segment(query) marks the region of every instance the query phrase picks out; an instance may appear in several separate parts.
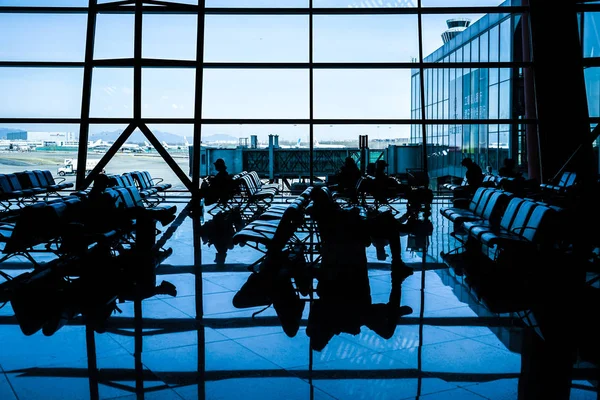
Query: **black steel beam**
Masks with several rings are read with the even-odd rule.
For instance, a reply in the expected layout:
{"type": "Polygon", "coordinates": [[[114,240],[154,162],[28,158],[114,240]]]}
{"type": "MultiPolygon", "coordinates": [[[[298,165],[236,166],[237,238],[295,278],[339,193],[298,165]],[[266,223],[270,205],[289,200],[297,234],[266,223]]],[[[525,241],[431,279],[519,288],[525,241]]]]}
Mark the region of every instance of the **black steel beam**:
{"type": "Polygon", "coordinates": [[[143,0],[136,0],[135,3],[134,32],[134,62],[133,66],[134,70],[133,95],[133,116],[135,121],[139,122],[141,119],[142,101],[141,97],[142,71],[141,61],[142,57],[142,39],[143,17],[142,8],[143,0]]]}
{"type": "MultiPolygon", "coordinates": [[[[311,186],[314,185],[314,164],[313,160],[314,158],[314,124],[310,122],[309,129],[309,169],[310,177],[309,182],[311,186]]],[[[314,71],[311,67],[309,70],[309,118],[312,122],[314,119],[314,71]]],[[[313,18],[312,14],[309,18],[308,40],[309,44],[309,63],[313,64],[313,25],[313,18]]],[[[309,0],[309,8],[313,9],[313,0],[309,0]]]]}
{"type": "MultiPolygon", "coordinates": [[[[421,63],[419,69],[419,84],[421,116],[421,138],[423,145],[422,154],[423,152],[422,163],[423,170],[427,175],[428,171],[427,154],[428,150],[426,145],[427,143],[427,137],[426,130],[427,126],[426,115],[426,103],[425,96],[426,92],[425,90],[424,73],[425,71],[421,63]]],[[[422,15],[418,14],[418,42],[419,62],[423,62],[423,45],[422,22],[422,15]]],[[[417,0],[418,7],[421,8],[421,0],[417,0]]]]}
{"type": "Polygon", "coordinates": [[[103,171],[108,163],[121,147],[125,143],[132,133],[136,128],[136,125],[132,123],[126,128],[123,132],[111,146],[108,150],[102,157],[98,163],[89,174],[85,178],[82,182],[81,187],[82,189],[88,187],[96,176],[102,171],[103,171]]]}
{"type": "MultiPolygon", "coordinates": [[[[205,9],[204,13],[212,15],[415,15],[421,13],[425,15],[454,14],[512,14],[527,13],[529,8],[522,6],[482,6],[478,7],[427,7],[423,8],[411,7],[362,8],[238,8],[213,7],[205,9]]],[[[0,13],[41,13],[60,14],[75,13],[84,14],[88,12],[87,7],[35,7],[13,6],[0,6],[0,13]]],[[[195,5],[179,4],[174,3],[164,7],[148,6],[142,6],[142,13],[163,14],[192,14],[201,12],[201,8],[195,5]]],[[[135,13],[133,7],[123,7],[118,3],[99,6],[99,13],[135,13]]],[[[600,8],[596,5],[586,5],[578,7],[582,10],[595,11],[600,8]]]]}
{"type": "Polygon", "coordinates": [[[184,173],[168,152],[158,140],[148,127],[144,124],[140,124],[139,128],[148,140],[161,156],[190,192],[193,193],[194,189],[191,181],[188,176],[184,173]]]}
{"type": "MultiPolygon", "coordinates": [[[[280,63],[258,62],[206,62],[190,60],[175,60],[142,58],[138,64],[145,68],[195,68],[200,67],[204,69],[307,69],[311,68],[318,69],[416,69],[420,68],[431,69],[478,68],[508,68],[512,69],[533,67],[533,62],[455,62],[449,63],[427,62],[384,62],[380,63],[374,62],[290,62],[280,63]]],[[[71,68],[83,68],[87,62],[57,62],[35,61],[0,61],[0,67],[71,68]]],[[[132,57],[122,59],[110,59],[94,60],[90,62],[95,68],[119,68],[134,67],[136,63],[132,57]]],[[[585,66],[600,66],[600,58],[590,58],[585,60],[585,66]]]]}
{"type": "MultiPolygon", "coordinates": [[[[316,125],[407,125],[420,124],[424,121],[430,125],[485,125],[523,123],[537,123],[536,119],[516,119],[428,119],[424,120],[420,119],[306,119],[203,119],[199,121],[201,124],[228,125],[232,124],[263,125],[279,124],[284,125],[308,125],[312,123],[316,125]]],[[[127,124],[135,122],[130,118],[91,118],[87,119],[75,118],[0,118],[0,123],[6,124],[27,123],[42,123],[79,124],[83,121],[92,124],[127,124]]],[[[140,123],[149,124],[193,124],[197,122],[194,118],[178,118],[174,119],[164,118],[142,118],[140,123]]],[[[590,122],[600,122],[600,117],[590,118],[590,122]]]]}
{"type": "MultiPolygon", "coordinates": [[[[192,172],[192,182],[194,190],[192,191],[193,201],[199,200],[200,176],[201,140],[202,134],[202,121],[203,77],[203,71],[202,66],[204,59],[204,44],[205,22],[205,15],[199,12],[197,24],[197,35],[196,56],[197,60],[195,82],[195,105],[194,114],[196,122],[194,124],[192,164],[191,170],[192,172]]],[[[200,0],[199,4],[203,9],[205,5],[205,0],[200,0]]]]}
{"type": "MultiPolygon", "coordinates": [[[[87,22],[85,57],[85,64],[83,78],[81,113],[81,117],[82,121],[80,125],[78,149],[78,156],[77,158],[79,166],[85,166],[87,161],[87,156],[89,133],[89,122],[85,119],[89,118],[91,97],[91,92],[93,69],[92,63],[94,50],[96,17],[95,7],[98,0],[89,0],[89,11],[87,22]]],[[[76,188],[81,190],[86,174],[86,168],[78,168],[76,178],[76,188]]]]}

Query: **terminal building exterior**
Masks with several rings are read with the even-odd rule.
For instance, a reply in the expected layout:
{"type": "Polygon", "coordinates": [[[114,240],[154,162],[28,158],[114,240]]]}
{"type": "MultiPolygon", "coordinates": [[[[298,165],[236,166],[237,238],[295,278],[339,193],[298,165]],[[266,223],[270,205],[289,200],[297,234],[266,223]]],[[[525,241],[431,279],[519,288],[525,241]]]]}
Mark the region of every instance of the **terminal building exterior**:
{"type": "MultiPolygon", "coordinates": [[[[428,170],[433,183],[442,183],[451,179],[464,176],[465,171],[461,164],[462,158],[471,157],[485,170],[490,168],[496,174],[506,157],[514,158],[525,176],[542,180],[541,173],[531,162],[540,162],[537,158],[540,146],[534,135],[529,135],[531,139],[527,144],[527,124],[519,121],[526,119],[526,110],[536,110],[535,100],[530,100],[527,105],[526,87],[534,84],[532,68],[516,66],[528,62],[527,39],[523,40],[523,30],[527,28],[527,22],[521,14],[498,13],[486,15],[471,24],[470,18],[455,18],[447,20],[448,30],[441,34],[445,44],[424,58],[424,62],[437,63],[515,63],[513,68],[476,66],[466,67],[413,69],[411,76],[411,120],[433,120],[440,123],[425,123],[428,170]],[[421,72],[423,72],[423,86],[426,93],[420,100],[421,72]],[[451,120],[461,120],[462,124],[451,120]],[[423,113],[421,100],[425,109],[423,113]]],[[[600,42],[597,34],[593,34],[599,18],[598,13],[582,13],[578,15],[580,29],[579,33],[584,57],[596,57],[600,52],[600,42]]],[[[600,117],[600,77],[599,68],[589,67],[584,69],[589,117],[600,117]]],[[[412,124],[411,129],[411,143],[423,144],[422,124],[412,124]]],[[[594,164],[598,166],[597,143],[594,139],[594,164]]],[[[508,0],[499,6],[518,5],[516,0],[508,0]]],[[[556,167],[542,179],[547,181],[556,171],[556,167]]],[[[568,159],[564,153],[560,160],[565,163],[568,159]]],[[[557,22],[556,35],[562,30],[557,22]]]]}

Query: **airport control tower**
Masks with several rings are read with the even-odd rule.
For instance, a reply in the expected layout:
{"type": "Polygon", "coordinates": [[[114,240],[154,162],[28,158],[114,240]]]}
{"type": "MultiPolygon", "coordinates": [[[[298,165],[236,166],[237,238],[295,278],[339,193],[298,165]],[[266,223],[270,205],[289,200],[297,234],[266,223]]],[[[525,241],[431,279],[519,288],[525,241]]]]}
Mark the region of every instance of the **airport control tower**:
{"type": "Polygon", "coordinates": [[[442,33],[442,38],[445,44],[458,34],[466,29],[470,25],[471,21],[469,18],[454,18],[447,20],[448,29],[442,33]]]}

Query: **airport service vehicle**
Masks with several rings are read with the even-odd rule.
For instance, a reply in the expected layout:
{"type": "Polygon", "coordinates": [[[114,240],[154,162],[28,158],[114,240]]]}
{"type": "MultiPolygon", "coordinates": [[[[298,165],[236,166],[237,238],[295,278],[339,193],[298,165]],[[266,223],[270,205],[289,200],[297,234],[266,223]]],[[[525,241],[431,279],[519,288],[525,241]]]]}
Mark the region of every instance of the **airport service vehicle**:
{"type": "MultiPolygon", "coordinates": [[[[78,162],[77,159],[65,159],[63,166],[58,168],[58,175],[61,176],[69,175],[73,175],[77,173],[77,166],[78,162]]],[[[86,174],[90,173],[96,166],[100,160],[87,160],[86,165],[86,174]]]]}

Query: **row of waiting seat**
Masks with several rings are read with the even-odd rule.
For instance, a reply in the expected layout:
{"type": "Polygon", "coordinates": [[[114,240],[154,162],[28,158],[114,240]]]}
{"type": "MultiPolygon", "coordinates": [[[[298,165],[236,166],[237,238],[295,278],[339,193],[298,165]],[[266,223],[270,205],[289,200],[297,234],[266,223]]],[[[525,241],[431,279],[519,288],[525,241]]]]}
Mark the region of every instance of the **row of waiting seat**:
{"type": "Polygon", "coordinates": [[[479,188],[474,194],[467,207],[448,206],[440,209],[440,214],[453,223],[451,235],[460,243],[459,247],[449,252],[442,253],[442,258],[458,275],[465,276],[465,281],[489,310],[498,313],[523,311],[533,306],[539,288],[536,284],[536,276],[542,276],[550,271],[543,271],[543,260],[562,254],[567,245],[568,231],[566,212],[563,208],[551,205],[528,198],[523,198],[497,188],[479,188]]]}
{"type": "Polygon", "coordinates": [[[33,202],[41,198],[46,199],[51,195],[59,194],[57,192],[73,187],[73,183],[65,182],[64,178],[55,179],[50,170],[34,170],[32,171],[22,171],[14,173],[4,174],[0,174],[0,205],[3,211],[7,211],[14,207],[12,206],[21,207],[26,204],[33,202]]]}

